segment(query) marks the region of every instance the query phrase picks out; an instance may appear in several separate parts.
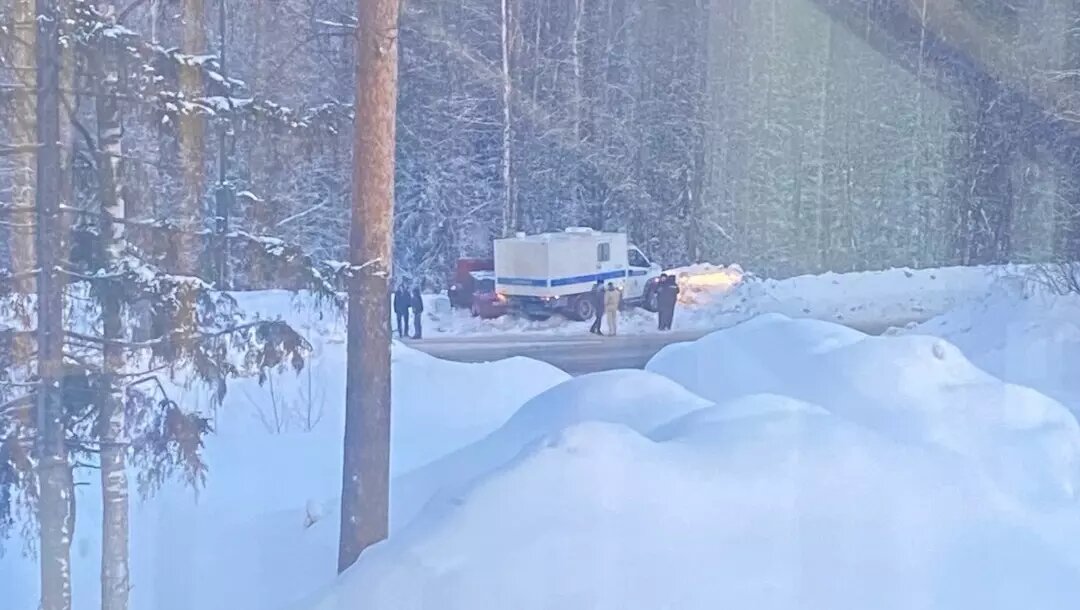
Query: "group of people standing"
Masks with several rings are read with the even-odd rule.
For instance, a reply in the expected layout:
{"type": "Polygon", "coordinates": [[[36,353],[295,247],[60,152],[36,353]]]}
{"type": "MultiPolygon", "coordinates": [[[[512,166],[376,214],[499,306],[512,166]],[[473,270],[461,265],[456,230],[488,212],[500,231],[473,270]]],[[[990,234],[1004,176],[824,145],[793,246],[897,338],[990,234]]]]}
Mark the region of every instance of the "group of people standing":
{"type": "Polygon", "coordinates": [[[601,331],[601,321],[606,315],[607,325],[607,332],[609,336],[614,336],[617,331],[617,316],[619,307],[621,303],[621,293],[610,281],[605,288],[602,281],[597,281],[593,287],[592,294],[595,319],[590,329],[591,334],[604,335],[601,331]]]}
{"type": "MultiPolygon", "coordinates": [[[[600,281],[596,281],[592,291],[592,295],[595,318],[590,329],[590,333],[602,336],[601,325],[606,317],[608,337],[616,335],[618,311],[621,301],[621,292],[614,284],[609,282],[606,286],[600,281]]],[[[667,274],[662,274],[655,289],[658,318],[658,330],[663,331],[671,330],[673,321],[674,311],[680,290],[675,277],[667,274]]]]}
{"type": "Polygon", "coordinates": [[[424,310],[424,306],[421,292],[418,287],[410,291],[402,285],[394,291],[392,306],[396,315],[398,338],[405,338],[410,336],[410,311],[412,315],[413,329],[412,339],[422,339],[422,314],[424,310]]]}

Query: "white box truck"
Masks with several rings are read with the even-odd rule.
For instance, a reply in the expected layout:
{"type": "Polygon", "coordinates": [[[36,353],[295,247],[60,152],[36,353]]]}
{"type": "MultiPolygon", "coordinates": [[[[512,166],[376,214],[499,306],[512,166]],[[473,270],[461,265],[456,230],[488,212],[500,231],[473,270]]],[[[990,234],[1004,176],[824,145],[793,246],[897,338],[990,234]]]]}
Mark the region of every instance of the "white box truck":
{"type": "Polygon", "coordinates": [[[564,232],[529,235],[519,234],[515,237],[494,240],[494,261],[497,292],[505,297],[512,311],[537,318],[545,318],[555,313],[562,313],[574,319],[584,320],[593,317],[595,310],[590,293],[596,281],[613,282],[622,290],[624,303],[655,309],[654,287],[662,269],[652,262],[636,247],[629,244],[624,233],[600,232],[583,228],[568,228],[564,232]]]}

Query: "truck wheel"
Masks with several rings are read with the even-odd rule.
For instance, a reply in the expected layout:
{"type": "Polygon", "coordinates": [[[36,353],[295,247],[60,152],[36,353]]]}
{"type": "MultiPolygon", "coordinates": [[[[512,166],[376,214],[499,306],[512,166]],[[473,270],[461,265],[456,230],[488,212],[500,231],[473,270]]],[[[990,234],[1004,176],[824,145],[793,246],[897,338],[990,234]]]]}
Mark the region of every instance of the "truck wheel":
{"type": "Polygon", "coordinates": [[[590,297],[586,296],[577,298],[572,305],[570,313],[573,318],[579,321],[585,321],[594,318],[595,314],[595,307],[590,297]]]}

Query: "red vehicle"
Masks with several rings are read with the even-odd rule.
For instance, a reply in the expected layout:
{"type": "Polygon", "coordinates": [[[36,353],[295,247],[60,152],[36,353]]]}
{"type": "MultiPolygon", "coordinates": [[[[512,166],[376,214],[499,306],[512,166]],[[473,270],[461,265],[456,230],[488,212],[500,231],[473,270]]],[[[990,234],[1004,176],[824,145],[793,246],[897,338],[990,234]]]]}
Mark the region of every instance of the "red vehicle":
{"type": "Polygon", "coordinates": [[[472,273],[485,271],[493,273],[494,263],[493,259],[465,258],[458,260],[448,291],[448,295],[452,308],[471,308],[473,304],[473,296],[476,290],[476,279],[472,273]]]}
{"type": "Polygon", "coordinates": [[[507,299],[495,291],[495,277],[492,271],[474,271],[472,274],[475,286],[472,297],[471,311],[473,316],[487,319],[498,318],[508,313],[508,303],[507,299]]]}

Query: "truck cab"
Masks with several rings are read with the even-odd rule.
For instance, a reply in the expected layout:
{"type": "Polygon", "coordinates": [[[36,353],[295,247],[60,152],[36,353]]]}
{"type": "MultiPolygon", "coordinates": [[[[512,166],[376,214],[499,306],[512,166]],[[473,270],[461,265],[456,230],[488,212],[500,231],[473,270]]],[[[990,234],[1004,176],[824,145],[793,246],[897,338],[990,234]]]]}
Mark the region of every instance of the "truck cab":
{"type": "Polygon", "coordinates": [[[628,273],[623,294],[624,300],[629,299],[636,301],[645,299],[648,282],[650,278],[658,277],[661,271],[660,266],[651,262],[635,245],[629,245],[628,250],[628,273]]]}
{"type": "Polygon", "coordinates": [[[448,291],[448,297],[452,308],[468,309],[472,307],[474,294],[477,288],[477,273],[489,272],[493,279],[494,260],[485,258],[462,258],[457,261],[454,272],[450,279],[448,291]]]}

